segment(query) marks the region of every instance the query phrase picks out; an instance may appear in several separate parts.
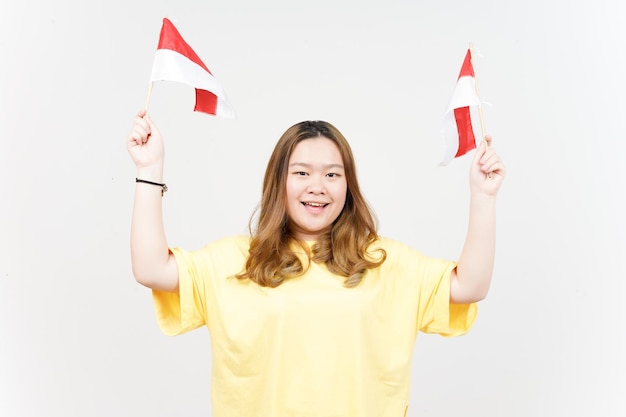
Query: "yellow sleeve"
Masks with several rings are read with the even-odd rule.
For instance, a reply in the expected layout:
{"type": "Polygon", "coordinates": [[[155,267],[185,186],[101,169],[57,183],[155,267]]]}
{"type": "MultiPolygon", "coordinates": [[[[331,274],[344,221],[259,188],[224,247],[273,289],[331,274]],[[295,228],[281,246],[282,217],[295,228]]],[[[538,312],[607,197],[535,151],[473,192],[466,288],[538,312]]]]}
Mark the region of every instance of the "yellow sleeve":
{"type": "Polygon", "coordinates": [[[472,327],[477,315],[477,304],[451,304],[450,299],[450,276],[457,263],[443,260],[422,258],[425,279],[421,289],[419,330],[425,333],[433,333],[448,337],[461,335],[465,333],[472,327]]]}
{"type": "Polygon", "coordinates": [[[204,266],[197,254],[188,252],[178,248],[172,248],[171,252],[175,257],[178,266],[179,282],[179,292],[152,291],[154,308],[160,329],[168,336],[178,335],[195,329],[205,324],[205,300],[204,283],[202,276],[204,266]]]}

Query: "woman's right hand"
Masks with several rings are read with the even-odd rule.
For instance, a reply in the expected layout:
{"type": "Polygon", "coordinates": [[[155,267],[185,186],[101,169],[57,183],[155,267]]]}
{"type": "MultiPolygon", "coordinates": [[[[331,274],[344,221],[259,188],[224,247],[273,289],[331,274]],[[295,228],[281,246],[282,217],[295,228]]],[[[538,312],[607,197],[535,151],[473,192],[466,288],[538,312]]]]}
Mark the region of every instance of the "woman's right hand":
{"type": "Polygon", "coordinates": [[[164,146],[162,137],[157,128],[151,120],[146,111],[143,110],[138,113],[133,122],[133,125],[127,139],[127,148],[130,155],[138,170],[148,168],[155,168],[162,169],[164,158],[164,146]]]}

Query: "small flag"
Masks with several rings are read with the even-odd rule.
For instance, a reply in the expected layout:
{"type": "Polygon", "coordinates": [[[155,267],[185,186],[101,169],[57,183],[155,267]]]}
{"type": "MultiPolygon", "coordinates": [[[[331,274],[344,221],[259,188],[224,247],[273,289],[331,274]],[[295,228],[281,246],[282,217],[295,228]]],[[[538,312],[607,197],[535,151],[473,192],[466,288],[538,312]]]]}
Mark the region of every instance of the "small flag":
{"type": "Polygon", "coordinates": [[[195,87],[196,95],[196,100],[194,111],[202,112],[213,115],[226,118],[234,118],[235,114],[223,90],[207,67],[182,37],[176,28],[169,19],[164,17],[150,81],[174,81],[184,83],[195,87]]]}
{"type": "Polygon", "coordinates": [[[481,138],[481,134],[480,109],[481,101],[477,93],[475,76],[471,58],[471,49],[468,49],[459,75],[455,89],[444,118],[443,126],[444,148],[444,157],[440,165],[448,165],[454,158],[459,157],[476,148],[476,137],[481,138]]]}

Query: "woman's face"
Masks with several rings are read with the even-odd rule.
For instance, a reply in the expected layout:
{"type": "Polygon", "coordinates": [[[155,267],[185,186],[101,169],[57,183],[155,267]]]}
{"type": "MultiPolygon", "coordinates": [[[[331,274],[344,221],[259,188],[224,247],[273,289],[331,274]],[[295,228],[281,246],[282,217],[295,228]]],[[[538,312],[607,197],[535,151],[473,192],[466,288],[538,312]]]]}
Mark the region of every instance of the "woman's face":
{"type": "Polygon", "coordinates": [[[323,137],[316,137],[300,141],[295,147],[289,159],[286,184],[287,212],[290,222],[291,231],[297,238],[308,241],[317,240],[319,236],[330,228],[343,209],[346,200],[347,184],[342,157],[336,144],[330,139],[323,137]]]}

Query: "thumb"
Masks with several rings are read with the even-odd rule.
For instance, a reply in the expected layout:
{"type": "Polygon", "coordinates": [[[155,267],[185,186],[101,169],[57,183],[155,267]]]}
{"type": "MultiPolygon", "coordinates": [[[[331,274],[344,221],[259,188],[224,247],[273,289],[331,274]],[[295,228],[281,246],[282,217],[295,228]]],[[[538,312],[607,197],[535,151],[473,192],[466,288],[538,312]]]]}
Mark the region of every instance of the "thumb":
{"type": "Polygon", "coordinates": [[[144,118],[147,122],[151,130],[155,130],[156,128],[156,126],[148,114],[146,113],[144,116],[144,118]]]}
{"type": "Polygon", "coordinates": [[[476,164],[485,153],[487,149],[487,145],[486,138],[485,136],[485,140],[482,140],[477,147],[473,159],[476,164]]]}

